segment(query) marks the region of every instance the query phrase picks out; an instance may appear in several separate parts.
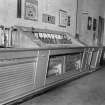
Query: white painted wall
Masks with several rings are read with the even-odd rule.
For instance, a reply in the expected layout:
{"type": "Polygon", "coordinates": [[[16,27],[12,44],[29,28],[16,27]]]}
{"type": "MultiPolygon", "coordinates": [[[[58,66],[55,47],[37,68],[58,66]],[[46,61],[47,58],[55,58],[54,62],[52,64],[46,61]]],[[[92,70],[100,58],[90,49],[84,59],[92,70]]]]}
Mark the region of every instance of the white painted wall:
{"type": "MultiPolygon", "coordinates": [[[[68,32],[72,35],[75,36],[76,30],[76,14],[77,4],[77,0],[38,0],[38,21],[25,20],[24,17],[24,8],[25,0],[22,0],[22,19],[17,19],[17,0],[0,0],[0,25],[12,26],[17,25],[29,27],[32,27],[44,29],[48,29],[60,31],[68,32]],[[61,9],[67,11],[69,16],[71,16],[71,26],[65,28],[59,27],[59,10],[61,9]],[[42,22],[42,14],[45,13],[56,17],[56,22],[55,24],[43,23],[42,22]]],[[[80,40],[89,45],[93,45],[93,31],[88,31],[87,28],[87,20],[88,16],[94,17],[94,18],[98,19],[99,16],[103,16],[103,12],[104,12],[103,6],[105,3],[105,2],[103,3],[104,0],[78,0],[79,6],[78,11],[77,32],[80,36],[80,40]]],[[[97,30],[96,35],[98,31],[99,30],[97,30]]],[[[104,16],[105,18],[105,15],[104,16]]]]}
{"type": "MultiPolygon", "coordinates": [[[[104,0],[78,0],[78,5],[79,3],[78,8],[78,25],[77,32],[80,36],[80,40],[87,44],[88,45],[92,46],[97,44],[93,42],[93,31],[91,30],[92,31],[87,30],[88,15],[89,16],[93,17],[91,18],[96,18],[98,21],[99,16],[103,16],[103,8],[104,0]]],[[[98,33],[98,28],[97,26],[96,36],[98,33]]]]}
{"type": "Polygon", "coordinates": [[[72,35],[75,36],[76,26],[76,5],[77,7],[76,1],[78,0],[38,0],[38,21],[25,20],[24,17],[24,8],[25,0],[22,0],[23,4],[22,5],[23,9],[22,10],[22,19],[18,19],[16,18],[17,16],[17,0],[0,0],[0,24],[8,26],[19,25],[21,26],[32,27],[46,29],[48,29],[60,31],[68,32],[72,35]],[[63,28],[58,26],[59,24],[59,9],[62,9],[68,12],[68,15],[72,16],[71,17],[71,26],[69,27],[63,28]],[[42,23],[42,14],[45,13],[46,13],[56,17],[56,23],[55,25],[47,23],[42,23]]]}

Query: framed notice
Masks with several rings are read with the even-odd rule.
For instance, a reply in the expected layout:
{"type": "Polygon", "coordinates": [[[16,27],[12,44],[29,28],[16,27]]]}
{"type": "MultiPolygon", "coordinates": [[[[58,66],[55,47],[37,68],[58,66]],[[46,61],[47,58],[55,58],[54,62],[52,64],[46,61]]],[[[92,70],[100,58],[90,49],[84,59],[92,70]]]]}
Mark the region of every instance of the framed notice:
{"type": "Polygon", "coordinates": [[[59,26],[64,27],[68,26],[67,25],[67,12],[63,10],[59,10],[59,26]]]}
{"type": "Polygon", "coordinates": [[[34,20],[32,21],[38,20],[38,1],[36,0],[25,0],[25,14],[24,18],[28,20],[34,20]]]}
{"type": "Polygon", "coordinates": [[[88,22],[87,29],[90,30],[91,30],[92,26],[92,17],[89,16],[88,18],[88,22]]]}
{"type": "Polygon", "coordinates": [[[97,27],[97,19],[94,18],[93,21],[93,31],[96,31],[97,27]]]}
{"type": "Polygon", "coordinates": [[[70,22],[71,18],[70,16],[66,17],[68,18],[67,21],[67,26],[71,26],[70,25],[71,20],[70,22]]]}

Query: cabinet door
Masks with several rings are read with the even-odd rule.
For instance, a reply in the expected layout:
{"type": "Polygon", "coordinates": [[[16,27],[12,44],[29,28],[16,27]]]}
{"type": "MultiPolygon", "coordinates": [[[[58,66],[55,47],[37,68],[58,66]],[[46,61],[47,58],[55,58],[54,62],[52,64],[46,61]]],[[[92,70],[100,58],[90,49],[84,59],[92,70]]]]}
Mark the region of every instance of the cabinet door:
{"type": "Polygon", "coordinates": [[[96,69],[99,65],[102,52],[102,49],[100,49],[98,50],[94,52],[93,51],[93,55],[91,63],[91,69],[96,69]]]}
{"type": "Polygon", "coordinates": [[[78,54],[74,54],[66,55],[65,66],[65,71],[67,72],[76,73],[77,72],[78,74],[78,71],[81,71],[81,62],[83,54],[81,53],[76,53],[78,54]]]}
{"type": "Polygon", "coordinates": [[[35,75],[36,75],[35,78],[35,87],[36,89],[39,88],[43,87],[45,85],[45,81],[46,77],[48,64],[49,56],[49,51],[47,50],[45,51],[39,51],[37,65],[37,69],[35,75]]]}
{"type": "Polygon", "coordinates": [[[85,51],[84,52],[82,60],[82,71],[88,72],[89,70],[91,60],[92,54],[91,50],[90,52],[87,50],[85,51]]]}

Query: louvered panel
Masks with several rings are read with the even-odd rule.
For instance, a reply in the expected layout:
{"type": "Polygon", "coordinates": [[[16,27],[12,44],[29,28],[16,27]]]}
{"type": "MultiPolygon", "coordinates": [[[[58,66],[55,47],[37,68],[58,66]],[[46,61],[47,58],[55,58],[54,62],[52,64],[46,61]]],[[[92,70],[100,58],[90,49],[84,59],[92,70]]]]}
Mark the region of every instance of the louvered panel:
{"type": "Polygon", "coordinates": [[[0,94],[2,93],[6,93],[8,90],[8,92],[12,90],[14,90],[18,88],[20,88],[26,86],[30,84],[34,84],[34,76],[33,78],[34,74],[35,64],[34,62],[30,63],[26,63],[17,65],[8,66],[4,67],[0,67],[0,70],[4,72],[0,72],[0,94]]]}
{"type": "MultiPolygon", "coordinates": [[[[3,81],[7,81],[6,82],[15,78],[16,80],[17,77],[20,78],[18,77],[22,78],[25,76],[26,76],[30,75],[28,73],[24,74],[25,70],[23,70],[17,74],[17,71],[13,71],[12,70],[10,74],[10,72],[2,73],[0,73],[1,76],[0,77],[1,78],[0,83],[3,81]],[[22,74],[24,76],[22,77],[21,77],[22,74]],[[9,78],[8,80],[6,79],[9,78]],[[14,75],[13,73],[14,72],[14,75]],[[29,75],[27,75],[27,74],[28,74],[29,75]],[[21,74],[21,75],[20,75],[20,74],[21,74]]],[[[30,71],[29,73],[31,73],[30,71]]]]}
{"type": "MultiPolygon", "coordinates": [[[[6,79],[2,79],[2,78],[0,78],[1,79],[0,85],[1,84],[1,87],[0,88],[3,87],[3,85],[5,83],[5,84],[9,84],[9,83],[17,83],[20,82],[21,79],[23,80],[26,79],[26,76],[28,80],[31,78],[31,76],[28,76],[32,74],[25,75],[23,74],[23,77],[21,77],[22,74],[19,77],[16,77],[16,78],[9,78],[8,80],[7,79],[8,77],[5,77],[6,79]],[[2,81],[5,81],[5,82],[2,82],[2,81]],[[19,78],[19,80],[17,78],[19,78]]],[[[5,85],[4,86],[5,86],[5,85]]]]}
{"type": "MultiPolygon", "coordinates": [[[[15,80],[13,81],[6,82],[1,84],[0,91],[1,89],[0,93],[2,93],[2,90],[6,90],[6,91],[13,90],[11,89],[15,88],[23,86],[26,86],[24,85],[29,84],[31,79],[30,78],[32,77],[27,77],[27,81],[26,79],[23,79],[23,81],[21,81],[22,79],[21,77],[20,80],[16,80],[16,83],[15,80]],[[8,86],[8,87],[7,88],[7,86],[8,86]]],[[[24,78],[25,78],[25,77],[24,76],[24,78]]],[[[31,83],[32,83],[32,82],[31,81],[31,83]]],[[[3,91],[3,92],[4,92],[4,91],[3,91]]]]}
{"type": "MultiPolygon", "coordinates": [[[[34,89],[33,84],[29,84],[25,86],[17,89],[15,89],[11,91],[3,93],[0,94],[0,103],[5,103],[5,102],[9,101],[23,97],[20,95],[26,94],[33,90],[34,89]]],[[[0,104],[0,105],[1,105],[2,104],[0,104]]]]}

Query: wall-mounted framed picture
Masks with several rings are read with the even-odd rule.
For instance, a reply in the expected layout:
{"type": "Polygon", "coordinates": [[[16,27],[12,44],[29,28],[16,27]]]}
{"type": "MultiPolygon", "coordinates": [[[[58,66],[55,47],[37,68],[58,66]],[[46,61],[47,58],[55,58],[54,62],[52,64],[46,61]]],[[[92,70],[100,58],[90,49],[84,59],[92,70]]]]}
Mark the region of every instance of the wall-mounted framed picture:
{"type": "Polygon", "coordinates": [[[97,27],[97,19],[94,18],[93,21],[93,31],[96,31],[97,27]]]}
{"type": "Polygon", "coordinates": [[[87,29],[90,30],[91,30],[92,26],[92,17],[89,16],[88,19],[87,29]]]}
{"type": "Polygon", "coordinates": [[[67,11],[61,10],[59,10],[59,26],[64,27],[68,26],[67,25],[67,11]]]}
{"type": "Polygon", "coordinates": [[[67,16],[67,26],[70,26],[71,21],[71,17],[69,16],[67,16]]]}
{"type": "Polygon", "coordinates": [[[28,20],[34,20],[32,21],[38,20],[38,1],[36,0],[25,0],[25,13],[24,18],[28,20]]]}

